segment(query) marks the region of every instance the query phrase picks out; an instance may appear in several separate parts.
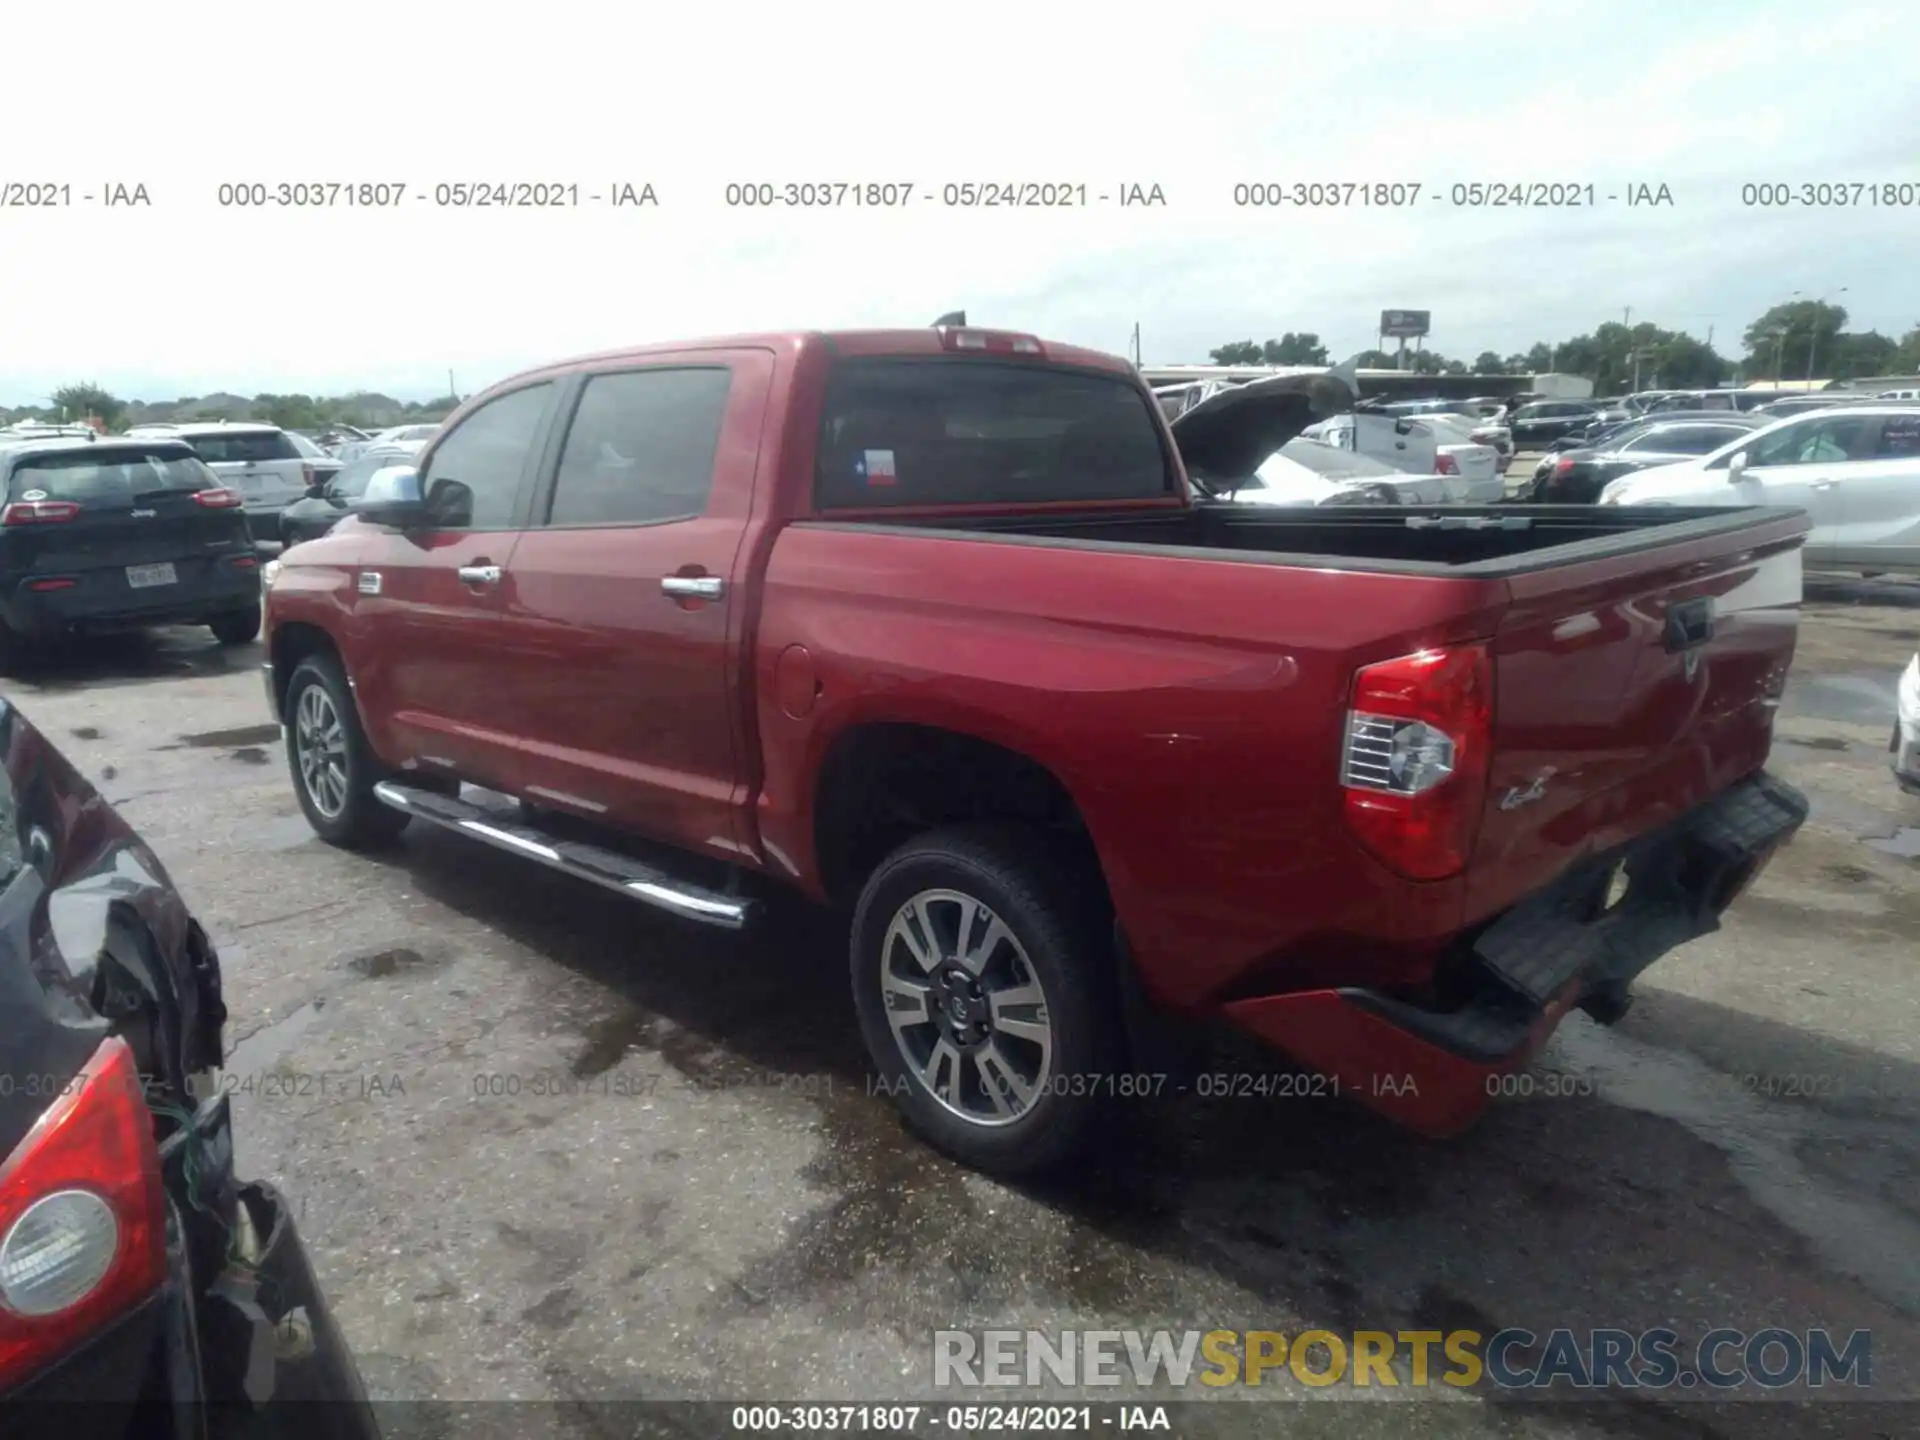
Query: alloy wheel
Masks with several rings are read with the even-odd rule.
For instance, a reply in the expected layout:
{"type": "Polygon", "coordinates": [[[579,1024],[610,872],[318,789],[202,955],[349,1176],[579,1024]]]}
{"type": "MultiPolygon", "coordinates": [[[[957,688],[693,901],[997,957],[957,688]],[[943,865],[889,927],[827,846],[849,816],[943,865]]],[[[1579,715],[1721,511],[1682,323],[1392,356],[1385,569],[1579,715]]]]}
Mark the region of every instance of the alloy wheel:
{"type": "Polygon", "coordinates": [[[944,1108],[974,1125],[1005,1126],[1023,1118],[1045,1095],[1052,1080],[1054,1041],[1045,993],[1025,948],[1001,918],[978,898],[950,889],[928,889],[915,894],[897,909],[884,935],[879,976],[882,1002],[901,1056],[917,1082],[944,1108]]]}

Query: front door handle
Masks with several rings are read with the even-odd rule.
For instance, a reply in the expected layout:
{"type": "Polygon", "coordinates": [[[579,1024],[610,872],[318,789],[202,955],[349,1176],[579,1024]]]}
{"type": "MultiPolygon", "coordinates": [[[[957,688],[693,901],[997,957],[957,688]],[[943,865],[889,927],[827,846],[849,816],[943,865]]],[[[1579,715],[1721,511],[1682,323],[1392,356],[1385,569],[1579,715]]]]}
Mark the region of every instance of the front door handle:
{"type": "Polygon", "coordinates": [[[1836,487],[1840,483],[1836,480],[1812,481],[1810,488],[1817,491],[1825,491],[1836,487]]]}
{"type": "Polygon", "coordinates": [[[503,569],[496,565],[483,564],[463,566],[458,569],[458,577],[462,583],[477,586],[491,586],[499,584],[503,577],[503,569]]]}
{"type": "Polygon", "coordinates": [[[725,594],[725,582],[722,578],[713,576],[691,576],[672,575],[661,578],[661,592],[669,597],[720,600],[725,594]]]}

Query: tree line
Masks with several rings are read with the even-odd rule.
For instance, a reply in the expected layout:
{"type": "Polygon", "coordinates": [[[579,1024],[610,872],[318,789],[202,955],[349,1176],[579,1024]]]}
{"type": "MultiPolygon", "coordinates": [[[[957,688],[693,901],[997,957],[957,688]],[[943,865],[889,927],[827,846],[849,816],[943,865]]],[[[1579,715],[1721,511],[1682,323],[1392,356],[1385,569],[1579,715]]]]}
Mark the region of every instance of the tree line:
{"type": "MultiPolygon", "coordinates": [[[[1733,380],[1748,383],[1770,380],[1842,379],[1895,374],[1920,374],[1920,323],[1896,340],[1877,331],[1849,332],[1847,310],[1839,304],[1797,299],[1776,304],[1744,329],[1740,358],[1728,358],[1694,335],[1652,324],[1602,323],[1591,332],[1554,344],[1538,342],[1525,351],[1504,355],[1485,350],[1469,361],[1426,348],[1406,352],[1405,368],[1419,374],[1497,374],[1572,373],[1591,379],[1600,394],[1621,392],[1633,387],[1708,388],[1733,380]]],[[[1346,357],[1332,357],[1316,332],[1288,332],[1278,340],[1233,342],[1209,352],[1216,365],[1325,365],[1346,357]]],[[[1358,357],[1361,368],[1396,368],[1400,359],[1390,352],[1373,348],[1358,357]]]]}
{"type": "MultiPolygon", "coordinates": [[[[1742,357],[1732,360],[1693,335],[1652,324],[1603,323],[1589,333],[1504,356],[1485,350],[1469,361],[1424,348],[1406,353],[1406,368],[1420,374],[1499,374],[1572,373],[1591,379],[1600,394],[1618,393],[1633,387],[1706,388],[1727,382],[1920,374],[1920,323],[1896,340],[1876,331],[1850,332],[1844,306],[1796,298],[1773,306],[1744,329],[1742,357]]],[[[423,402],[401,401],[373,391],[334,397],[264,393],[248,397],[225,393],[160,402],[121,399],[94,383],[74,383],[54,390],[45,406],[0,407],[0,425],[20,420],[99,420],[111,431],[137,424],[211,420],[264,421],[286,429],[318,431],[340,422],[365,429],[442,420],[460,401],[451,395],[423,402]]],[[[1216,365],[1326,365],[1334,360],[1316,332],[1286,332],[1279,340],[1232,342],[1210,351],[1216,365]]],[[[1362,368],[1396,368],[1398,358],[1375,348],[1359,356],[1362,368]]]]}
{"type": "Polygon", "coordinates": [[[263,393],[248,397],[226,392],[159,402],[120,398],[94,382],[69,384],[54,391],[44,406],[0,407],[0,425],[22,420],[69,421],[99,420],[110,431],[120,431],[137,424],[178,423],[221,420],[267,422],[288,430],[317,431],[342,423],[365,429],[440,421],[458,405],[459,398],[451,395],[424,402],[402,401],[377,392],[359,392],[337,397],[263,393]]]}

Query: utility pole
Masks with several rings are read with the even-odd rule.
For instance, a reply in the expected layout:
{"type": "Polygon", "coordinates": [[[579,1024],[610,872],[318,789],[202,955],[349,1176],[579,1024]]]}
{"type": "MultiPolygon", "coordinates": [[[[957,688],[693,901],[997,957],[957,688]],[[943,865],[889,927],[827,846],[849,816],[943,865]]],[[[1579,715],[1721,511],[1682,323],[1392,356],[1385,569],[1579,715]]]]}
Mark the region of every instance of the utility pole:
{"type": "Polygon", "coordinates": [[[1632,306],[1623,307],[1623,327],[1631,329],[1631,320],[1632,306]]]}
{"type": "MultiPolygon", "coordinates": [[[[1810,329],[1808,355],[1805,379],[1810,390],[1814,372],[1814,362],[1818,338],[1819,318],[1818,309],[1824,307],[1828,299],[1847,292],[1848,287],[1844,286],[1812,302],[1817,309],[1810,319],[1810,329]]],[[[1796,296],[1802,292],[1795,291],[1796,296]]]]}
{"type": "Polygon", "coordinates": [[[455,385],[454,373],[451,367],[448,372],[448,383],[449,387],[448,392],[449,396],[457,402],[459,398],[458,391],[455,385]]]}

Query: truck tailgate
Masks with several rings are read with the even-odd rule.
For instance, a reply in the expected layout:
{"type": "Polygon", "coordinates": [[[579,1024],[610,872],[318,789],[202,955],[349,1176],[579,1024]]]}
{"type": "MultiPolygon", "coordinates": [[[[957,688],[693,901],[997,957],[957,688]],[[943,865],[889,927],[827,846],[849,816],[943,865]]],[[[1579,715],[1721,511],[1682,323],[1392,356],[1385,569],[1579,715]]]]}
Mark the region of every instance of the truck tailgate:
{"type": "Polygon", "coordinates": [[[1789,515],[1750,528],[1511,576],[1511,603],[1494,637],[1495,685],[1494,735],[1486,803],[1468,877],[1467,921],[1481,920],[1539,889],[1580,858],[1605,853],[1676,818],[1760,768],[1770,750],[1773,719],[1795,646],[1801,596],[1801,546],[1808,527],[1805,515],[1789,515]]]}

